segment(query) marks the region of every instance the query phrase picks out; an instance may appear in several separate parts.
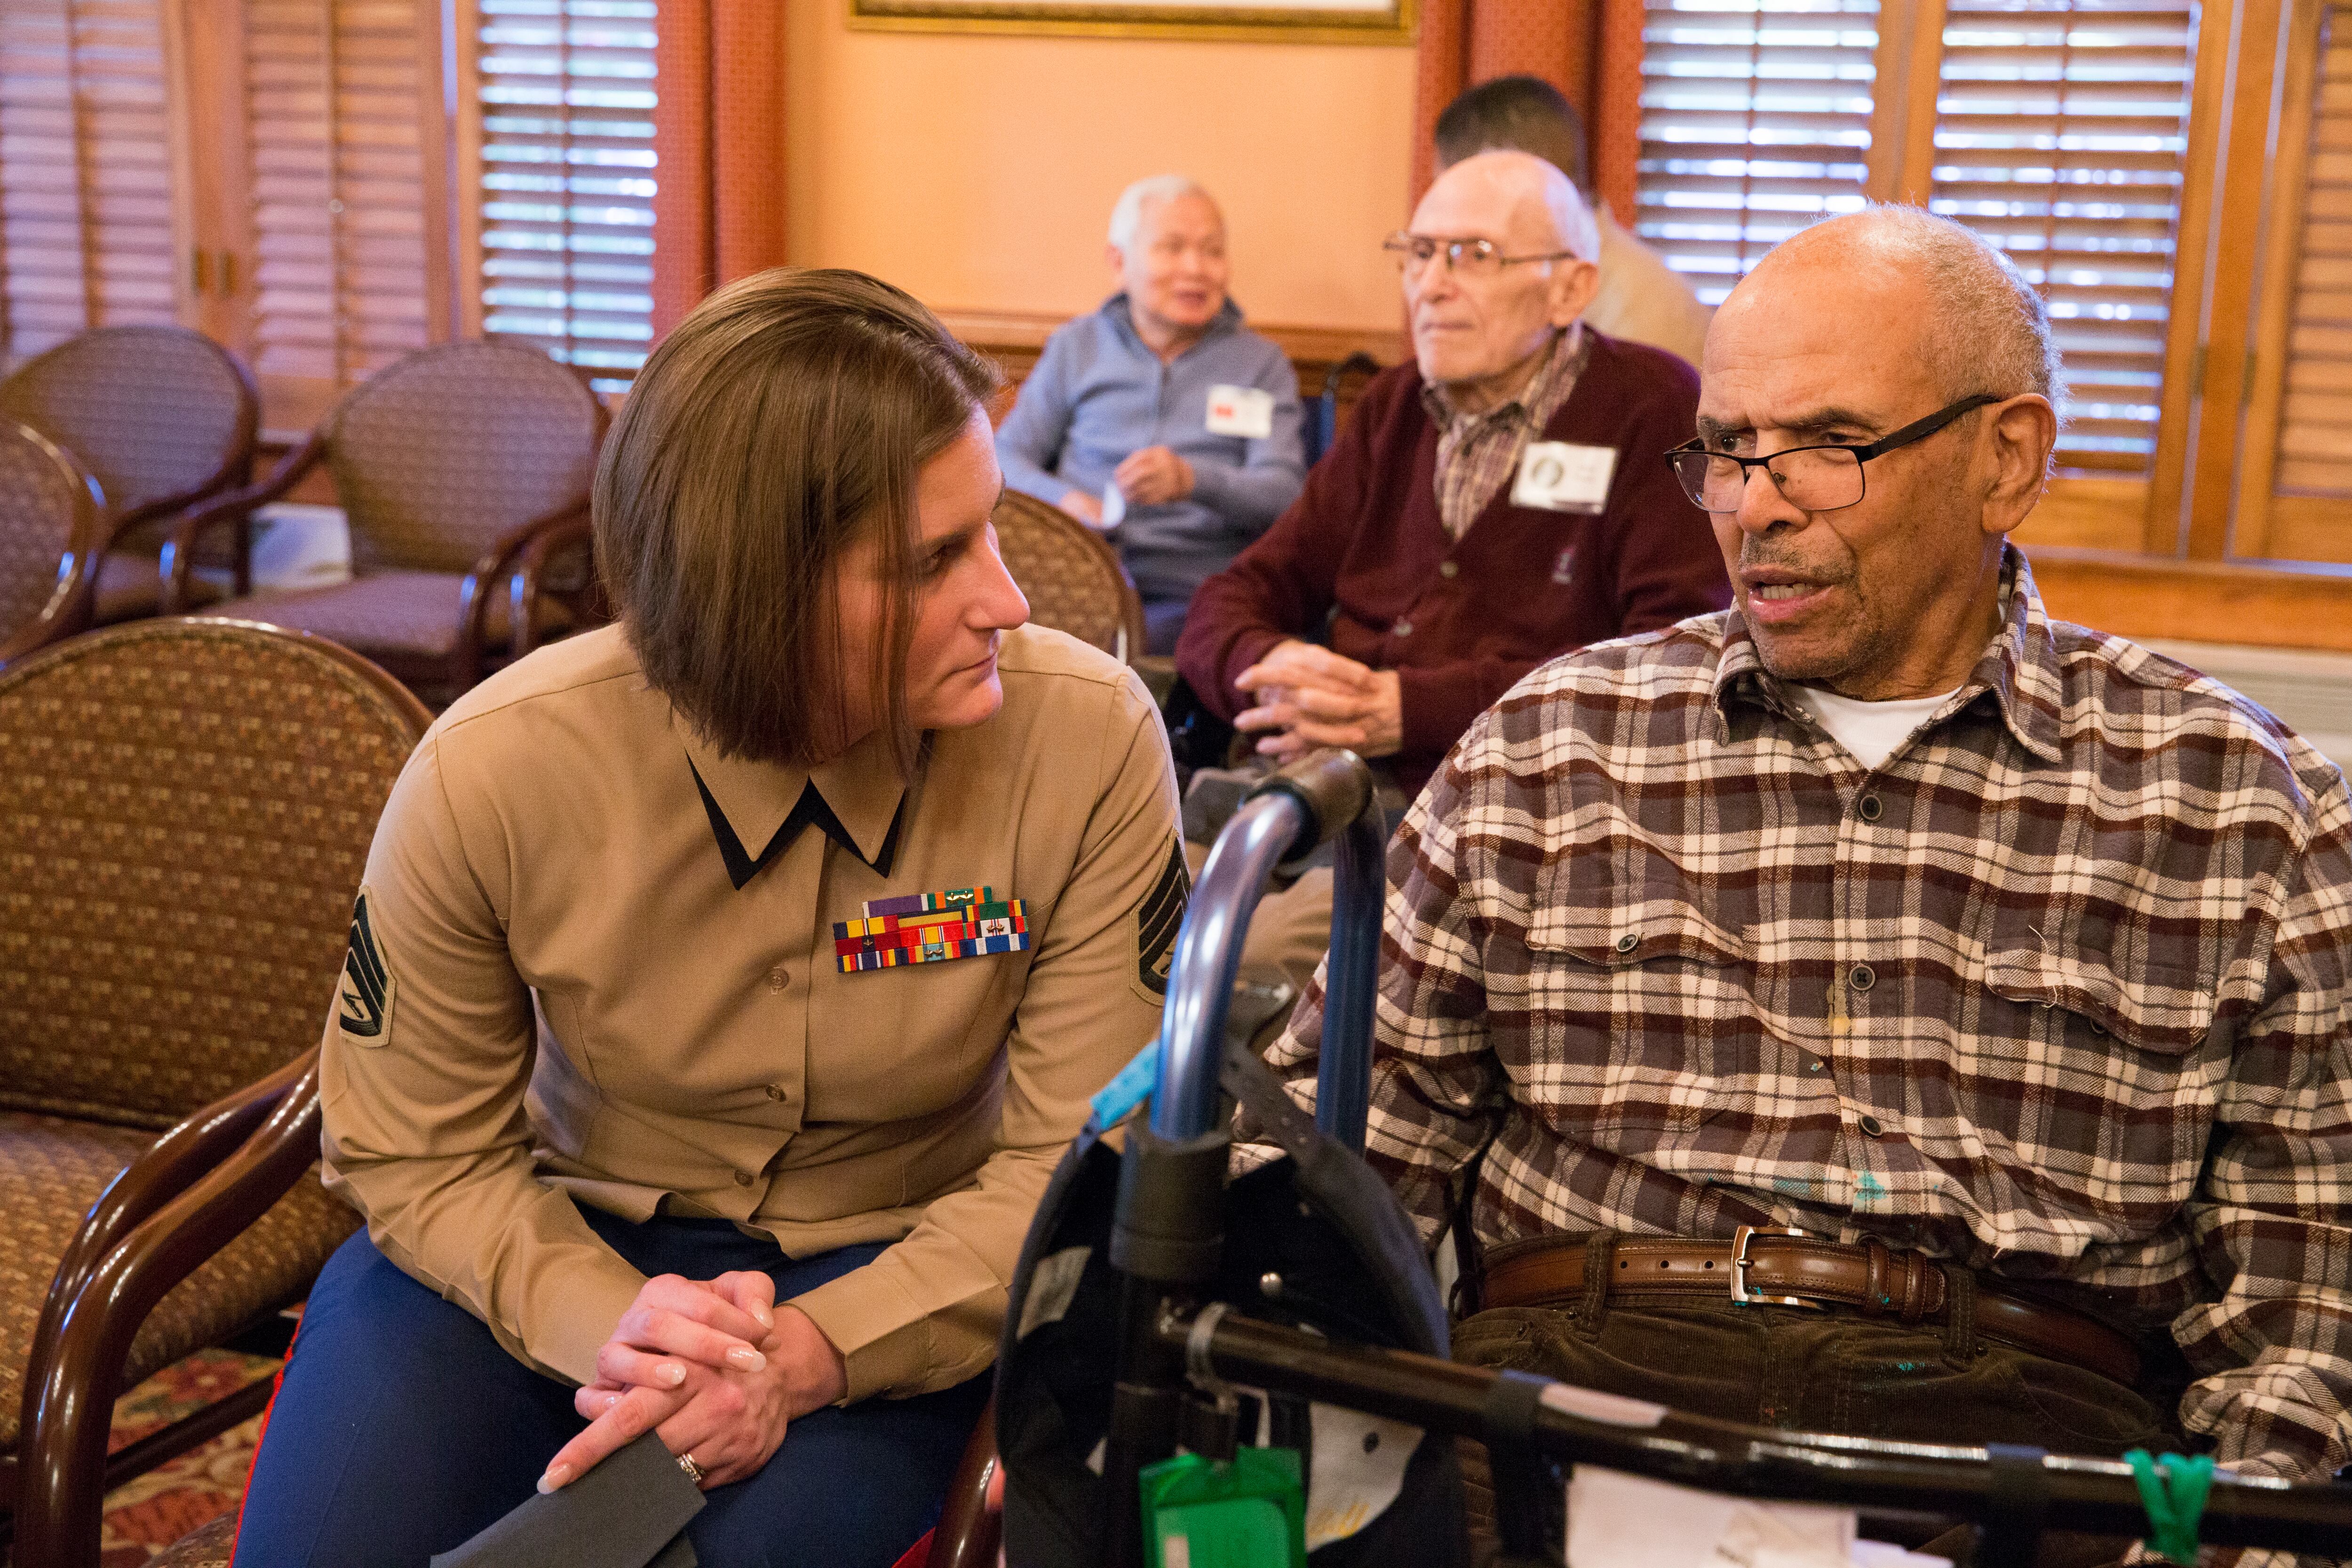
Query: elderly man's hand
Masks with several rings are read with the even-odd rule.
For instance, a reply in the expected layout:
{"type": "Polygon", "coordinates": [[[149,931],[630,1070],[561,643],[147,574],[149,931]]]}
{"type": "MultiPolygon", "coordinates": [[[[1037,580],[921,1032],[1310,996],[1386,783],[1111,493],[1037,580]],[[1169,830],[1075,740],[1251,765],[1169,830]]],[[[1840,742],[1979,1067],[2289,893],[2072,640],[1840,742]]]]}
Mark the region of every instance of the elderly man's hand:
{"type": "Polygon", "coordinates": [[[575,1393],[575,1407],[591,1424],[553,1457],[541,1483],[542,1490],[558,1489],[649,1429],[675,1454],[692,1456],[706,1489],[747,1479],[772,1458],[793,1419],[842,1398],[846,1387],[845,1361],[814,1323],[795,1308],[772,1309],[773,1283],[765,1274],[743,1271],[699,1283],[667,1276],[650,1281],[598,1355],[598,1380],[575,1393]],[[755,1345],[676,1331],[675,1319],[733,1321],[730,1313],[770,1321],[755,1345]],[[649,1348],[691,1342],[691,1352],[649,1348]]]}
{"type": "Polygon", "coordinates": [[[1097,495],[1072,488],[1064,493],[1056,503],[1062,510],[1077,517],[1090,527],[1099,530],[1104,527],[1101,500],[1097,495]]]}
{"type": "Polygon", "coordinates": [[[1187,460],[1164,445],[1148,447],[1131,454],[1115,469],[1113,479],[1132,504],[1157,505],[1182,500],[1193,492],[1194,472],[1187,460]]]}
{"type": "Polygon", "coordinates": [[[1257,752],[1285,763],[1319,746],[1346,747],[1370,759],[1396,753],[1402,746],[1401,685],[1396,672],[1377,670],[1314,645],[1291,639],[1279,644],[1237,679],[1236,686],[1257,698],[1257,705],[1236,715],[1235,727],[1245,732],[1264,732],[1257,752]]]}

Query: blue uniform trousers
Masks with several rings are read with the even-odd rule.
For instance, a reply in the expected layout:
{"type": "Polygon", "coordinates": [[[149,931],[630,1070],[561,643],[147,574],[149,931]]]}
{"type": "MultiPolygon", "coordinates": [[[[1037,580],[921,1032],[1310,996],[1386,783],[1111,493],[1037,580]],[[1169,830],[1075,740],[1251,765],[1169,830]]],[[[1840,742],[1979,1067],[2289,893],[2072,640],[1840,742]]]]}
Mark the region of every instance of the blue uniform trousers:
{"type": "MultiPolygon", "coordinates": [[[[472,1315],[407,1277],[359,1232],[335,1253],[314,1289],[265,1430],[239,1526],[235,1568],[422,1568],[530,1497],[548,1460],[584,1424],[572,1409],[572,1389],[515,1361],[472,1315]]],[[[687,1532],[706,1568],[887,1568],[935,1521],[941,1498],[989,1390],[986,1374],[948,1391],[911,1399],[876,1399],[812,1413],[793,1423],[777,1455],[752,1479],[712,1490],[687,1532]]],[[[865,1244],[796,1261],[727,1221],[658,1217],[639,1225],[583,1206],[588,1225],[642,1272],[708,1279],[730,1270],[761,1269],[773,1277],[780,1302],[870,1261],[883,1247],[865,1244]]]]}

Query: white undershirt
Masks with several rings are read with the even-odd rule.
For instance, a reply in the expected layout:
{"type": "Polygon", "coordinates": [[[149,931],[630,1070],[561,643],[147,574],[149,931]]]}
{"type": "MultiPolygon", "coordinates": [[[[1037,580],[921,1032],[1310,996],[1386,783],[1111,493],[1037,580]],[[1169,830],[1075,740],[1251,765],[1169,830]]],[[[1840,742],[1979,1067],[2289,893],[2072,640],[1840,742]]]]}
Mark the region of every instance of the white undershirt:
{"type": "Polygon", "coordinates": [[[1868,701],[1853,699],[1814,687],[1791,682],[1785,688],[1813,719],[1868,770],[1875,770],[1960,689],[1921,699],[1868,701]]]}

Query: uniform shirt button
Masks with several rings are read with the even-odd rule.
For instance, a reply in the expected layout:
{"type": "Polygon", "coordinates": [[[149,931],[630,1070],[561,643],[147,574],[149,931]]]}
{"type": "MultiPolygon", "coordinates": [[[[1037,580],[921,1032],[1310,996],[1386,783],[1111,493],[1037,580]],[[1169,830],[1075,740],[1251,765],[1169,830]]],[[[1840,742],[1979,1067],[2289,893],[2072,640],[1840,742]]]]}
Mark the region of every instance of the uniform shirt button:
{"type": "Polygon", "coordinates": [[[787,1092],[782,1085],[772,1083],[764,1086],[764,1094],[772,1101],[782,1102],[787,1097],[787,1092]]]}
{"type": "Polygon", "coordinates": [[[1410,637],[1413,629],[1412,623],[1408,620],[1399,619],[1392,627],[1392,635],[1399,637],[1410,637]]]}
{"type": "Polygon", "coordinates": [[[768,987],[773,992],[782,992],[788,988],[790,978],[789,971],[784,965],[780,964],[772,969],[767,975],[768,987]]]}
{"type": "Polygon", "coordinates": [[[1857,811],[1864,821],[1875,823],[1883,815],[1882,802],[1875,795],[1864,795],[1858,803],[1857,811]]]}
{"type": "Polygon", "coordinates": [[[1864,1135],[1873,1139],[1880,1138],[1885,1131],[1884,1125],[1874,1115],[1864,1114],[1858,1119],[1859,1129],[1864,1135]]]}
{"type": "Polygon", "coordinates": [[[1856,992],[1867,992],[1874,984],[1874,972],[1866,964],[1857,964],[1850,971],[1849,983],[1856,992]]]}
{"type": "Polygon", "coordinates": [[[1614,945],[1616,952],[1622,953],[1630,953],[1638,944],[1638,932],[1626,932],[1617,939],[1614,945]]]}
{"type": "Polygon", "coordinates": [[[754,1178],[751,1173],[739,1170],[733,1173],[734,1184],[740,1187],[748,1187],[752,1184],[754,1178]]]}
{"type": "Polygon", "coordinates": [[[1441,563],[1439,569],[1441,577],[1450,580],[1458,576],[1460,568],[1458,563],[1451,559],[1441,563]]]}

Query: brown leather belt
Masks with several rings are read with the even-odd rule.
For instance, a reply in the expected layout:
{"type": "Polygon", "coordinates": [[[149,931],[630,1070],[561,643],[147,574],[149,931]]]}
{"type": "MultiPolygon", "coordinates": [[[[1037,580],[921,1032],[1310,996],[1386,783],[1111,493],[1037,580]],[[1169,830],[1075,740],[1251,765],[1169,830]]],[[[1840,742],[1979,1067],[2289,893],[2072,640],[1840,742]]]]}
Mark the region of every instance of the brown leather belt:
{"type": "MultiPolygon", "coordinates": [[[[1806,1237],[1802,1233],[1742,1226],[1732,1241],[1620,1237],[1614,1243],[1608,1296],[1680,1295],[1820,1310],[1830,1306],[1910,1323],[1944,1321],[1948,1291],[1944,1266],[1915,1251],[1893,1249],[1874,1239],[1853,1246],[1806,1237]]],[[[1974,1299],[1975,1329],[1985,1337],[2086,1368],[2131,1388],[2137,1385],[2141,1360],[2128,1339],[2105,1324],[2065,1309],[1979,1287],[1974,1299]]],[[[1555,1236],[1505,1244],[1488,1251],[1482,1278],[1482,1300],[1486,1307],[1563,1306],[1584,1297],[1587,1244],[1582,1237],[1555,1236]]]]}

